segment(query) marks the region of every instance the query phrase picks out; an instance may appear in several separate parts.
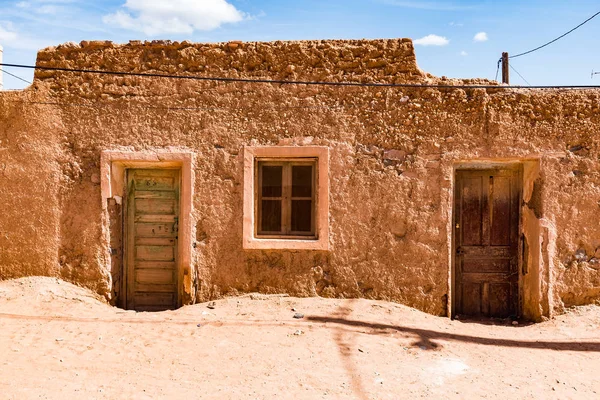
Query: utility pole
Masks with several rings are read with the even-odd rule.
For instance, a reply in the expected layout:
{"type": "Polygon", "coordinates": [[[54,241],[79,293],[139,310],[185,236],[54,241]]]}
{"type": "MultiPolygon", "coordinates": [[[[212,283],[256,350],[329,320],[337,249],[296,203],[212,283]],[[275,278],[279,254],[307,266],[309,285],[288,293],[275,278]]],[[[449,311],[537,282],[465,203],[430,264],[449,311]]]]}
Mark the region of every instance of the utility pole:
{"type": "Polygon", "coordinates": [[[509,57],[508,52],[503,52],[502,55],[502,83],[505,84],[509,85],[509,57]]]}

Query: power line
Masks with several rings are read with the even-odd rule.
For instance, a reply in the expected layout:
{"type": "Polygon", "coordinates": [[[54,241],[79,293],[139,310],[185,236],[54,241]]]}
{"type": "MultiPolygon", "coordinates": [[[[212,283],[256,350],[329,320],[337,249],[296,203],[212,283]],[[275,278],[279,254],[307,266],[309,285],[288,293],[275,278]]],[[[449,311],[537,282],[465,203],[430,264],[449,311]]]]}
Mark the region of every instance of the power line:
{"type": "Polygon", "coordinates": [[[518,76],[521,77],[521,78],[524,82],[530,86],[531,86],[529,82],[511,65],[513,64],[509,64],[510,68],[516,73],[517,73],[518,76]]]}
{"type": "Polygon", "coordinates": [[[307,81],[240,78],[216,77],[205,77],[193,75],[177,75],[154,73],[147,73],[125,72],[103,70],[83,69],[76,69],[57,67],[36,66],[4,63],[0,63],[0,66],[4,66],[17,68],[34,69],[54,71],[98,74],[124,76],[134,76],[159,78],[182,79],[205,81],[248,83],[281,84],[335,86],[366,87],[386,87],[409,88],[468,89],[599,89],[600,85],[555,85],[521,86],[517,85],[513,86],[495,85],[468,85],[431,84],[413,83],[392,83],[370,82],[365,83],[357,82],[307,81]]]}
{"type": "Polygon", "coordinates": [[[0,71],[1,71],[11,76],[24,82],[28,84],[32,84],[32,82],[30,82],[16,75],[9,72],[4,69],[0,69],[0,71]]]}
{"type": "Polygon", "coordinates": [[[56,71],[100,74],[126,76],[152,77],[159,78],[185,79],[205,81],[233,82],[242,83],[258,83],[281,84],[315,85],[338,86],[378,87],[436,88],[498,88],[501,86],[491,85],[451,85],[429,84],[412,84],[408,83],[404,84],[372,82],[368,83],[354,82],[308,81],[300,81],[263,79],[216,77],[204,77],[192,75],[178,75],[154,73],[147,73],[125,72],[101,70],[83,69],[76,69],[57,67],[50,67],[0,63],[0,66],[4,66],[20,68],[56,71]]]}
{"type": "Polygon", "coordinates": [[[594,18],[598,15],[600,15],[600,11],[595,14],[586,20],[567,32],[560,36],[540,46],[528,51],[509,57],[511,58],[515,58],[531,53],[547,46],[566,36],[577,29],[585,24],[594,18]]]}

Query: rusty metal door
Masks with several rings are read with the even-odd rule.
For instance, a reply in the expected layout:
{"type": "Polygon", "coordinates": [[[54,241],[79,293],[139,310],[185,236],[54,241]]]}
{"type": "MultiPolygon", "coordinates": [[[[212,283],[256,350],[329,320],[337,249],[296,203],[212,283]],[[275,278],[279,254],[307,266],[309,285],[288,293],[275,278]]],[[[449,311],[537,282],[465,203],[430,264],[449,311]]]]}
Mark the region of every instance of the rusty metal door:
{"type": "Polygon", "coordinates": [[[499,168],[482,170],[457,170],[454,198],[454,294],[453,315],[460,315],[494,317],[519,316],[519,233],[521,186],[521,168],[499,168]]]}
{"type": "Polygon", "coordinates": [[[127,175],[127,211],[125,223],[126,240],[125,255],[126,308],[141,311],[153,311],[177,308],[178,303],[177,294],[177,250],[179,203],[179,170],[167,169],[129,169],[127,175]]]}

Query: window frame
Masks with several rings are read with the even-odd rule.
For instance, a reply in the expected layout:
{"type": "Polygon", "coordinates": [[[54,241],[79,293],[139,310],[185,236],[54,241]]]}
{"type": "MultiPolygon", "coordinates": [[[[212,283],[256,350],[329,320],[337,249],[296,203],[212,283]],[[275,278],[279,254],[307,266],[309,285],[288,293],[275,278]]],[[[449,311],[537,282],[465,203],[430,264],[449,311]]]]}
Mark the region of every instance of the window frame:
{"type": "Polygon", "coordinates": [[[278,158],[266,157],[268,158],[257,157],[255,160],[255,220],[256,222],[254,232],[256,238],[279,239],[317,239],[316,225],[318,202],[317,184],[318,180],[318,159],[314,157],[296,158],[278,158]],[[264,231],[262,228],[262,209],[261,204],[263,199],[262,188],[262,166],[282,166],[282,191],[281,196],[270,197],[266,200],[277,200],[281,201],[281,206],[282,220],[281,224],[282,230],[278,232],[274,231],[264,231]],[[307,231],[291,231],[292,219],[292,202],[295,200],[311,200],[311,230],[307,233],[307,231]],[[292,169],[295,166],[312,166],[311,187],[311,196],[293,196],[292,189],[293,184],[292,169]]]}
{"type": "MultiPolygon", "coordinates": [[[[245,146],[244,151],[243,229],[243,249],[279,249],[302,250],[329,250],[329,148],[321,146],[245,146]],[[259,162],[290,163],[289,174],[294,163],[313,163],[313,187],[312,194],[313,202],[312,207],[313,211],[311,235],[301,234],[285,234],[281,233],[271,234],[259,234],[259,228],[260,220],[258,211],[259,162]]],[[[290,189],[290,208],[291,206],[291,187],[290,189]]]]}

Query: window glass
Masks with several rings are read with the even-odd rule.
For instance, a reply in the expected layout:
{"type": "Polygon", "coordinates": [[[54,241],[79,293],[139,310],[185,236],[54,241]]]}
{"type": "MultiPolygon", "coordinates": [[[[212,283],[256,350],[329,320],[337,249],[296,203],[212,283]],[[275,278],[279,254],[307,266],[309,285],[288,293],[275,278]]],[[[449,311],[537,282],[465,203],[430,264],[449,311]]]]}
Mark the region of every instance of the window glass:
{"type": "Polygon", "coordinates": [[[282,197],[282,174],[283,166],[272,166],[262,165],[262,197],[282,197]]]}
{"type": "Polygon", "coordinates": [[[261,226],[263,232],[281,232],[282,213],[281,200],[262,200],[261,226]]]}
{"type": "Polygon", "coordinates": [[[312,173],[313,167],[310,165],[293,165],[292,168],[292,197],[312,197],[312,173]]]}
{"type": "Polygon", "coordinates": [[[304,232],[309,233],[313,230],[311,229],[312,221],[312,200],[292,200],[291,221],[291,231],[296,232],[304,232]]]}

